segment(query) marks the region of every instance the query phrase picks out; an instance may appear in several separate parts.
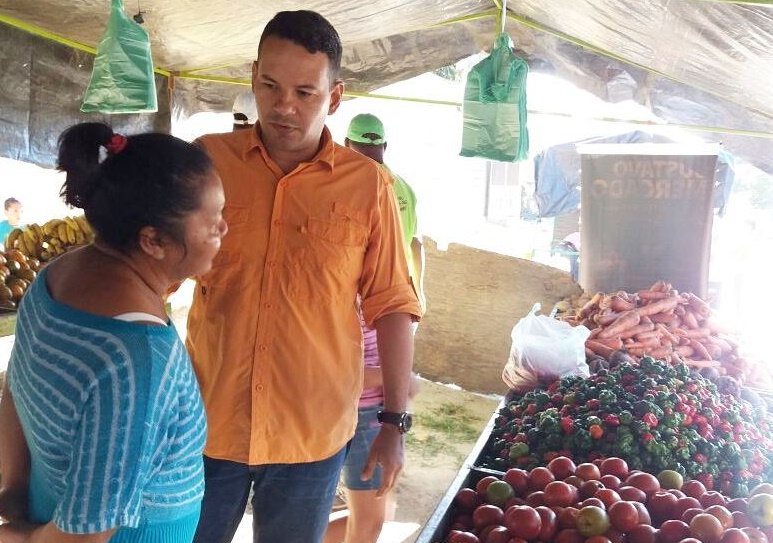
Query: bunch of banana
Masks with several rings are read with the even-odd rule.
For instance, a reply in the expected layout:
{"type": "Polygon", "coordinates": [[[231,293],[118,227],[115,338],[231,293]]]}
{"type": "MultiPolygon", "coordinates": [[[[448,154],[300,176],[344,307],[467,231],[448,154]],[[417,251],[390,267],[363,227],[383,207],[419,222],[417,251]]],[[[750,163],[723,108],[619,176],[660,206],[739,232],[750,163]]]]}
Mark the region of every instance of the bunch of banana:
{"type": "Polygon", "coordinates": [[[94,233],[83,215],[75,217],[66,217],[62,219],[54,219],[47,221],[44,225],[30,224],[21,229],[13,229],[6,239],[6,249],[17,249],[27,256],[46,261],[65,252],[70,247],[90,243],[94,238],[94,233]]]}

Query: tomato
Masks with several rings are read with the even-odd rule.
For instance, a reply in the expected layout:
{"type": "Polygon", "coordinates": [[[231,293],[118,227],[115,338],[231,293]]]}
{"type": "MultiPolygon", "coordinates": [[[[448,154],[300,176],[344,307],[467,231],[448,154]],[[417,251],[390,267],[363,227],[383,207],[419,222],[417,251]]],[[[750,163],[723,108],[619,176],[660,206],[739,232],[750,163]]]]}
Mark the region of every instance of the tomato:
{"type": "Polygon", "coordinates": [[[627,535],[626,542],[629,543],[658,543],[659,531],[654,527],[648,524],[639,524],[632,529],[627,535]]]}
{"type": "Polygon", "coordinates": [[[723,532],[720,539],[720,543],[750,543],[750,539],[748,534],[738,528],[729,528],[723,532]]]}
{"type": "Polygon", "coordinates": [[[470,488],[462,488],[457,493],[454,500],[454,504],[459,512],[472,512],[481,502],[480,498],[477,492],[470,488]]]}
{"type": "Polygon", "coordinates": [[[760,530],[756,528],[750,527],[745,527],[741,529],[749,538],[750,543],[768,543],[769,541],[765,533],[760,530]]]}
{"type": "Polygon", "coordinates": [[[639,524],[646,524],[651,525],[651,517],[648,510],[644,504],[640,502],[632,502],[637,509],[639,513],[639,524]]]}
{"type": "Polygon", "coordinates": [[[474,534],[470,532],[463,531],[459,531],[448,538],[448,543],[480,543],[479,538],[474,534]]]}
{"type": "Polygon", "coordinates": [[[578,464],[575,470],[575,475],[576,475],[587,481],[592,480],[600,480],[601,474],[599,467],[595,464],[589,462],[578,464]]]}
{"type": "Polygon", "coordinates": [[[548,507],[543,506],[539,506],[535,508],[541,519],[541,529],[537,539],[544,542],[550,542],[558,531],[557,515],[553,510],[548,507]]]}
{"type": "Polygon", "coordinates": [[[507,501],[514,497],[514,489],[506,481],[498,480],[490,483],[486,489],[486,500],[488,503],[502,507],[507,503],[507,501]]]}
{"type": "Polygon", "coordinates": [[[647,495],[642,489],[625,484],[616,490],[617,491],[622,500],[633,501],[641,502],[642,503],[646,502],[647,495]]]}
{"type": "Polygon", "coordinates": [[[611,474],[603,474],[600,479],[600,482],[606,487],[611,489],[616,490],[620,487],[622,483],[621,478],[615,475],[611,474]]]}
{"type": "Polygon", "coordinates": [[[637,507],[631,501],[619,501],[612,504],[608,510],[608,513],[611,525],[616,529],[622,532],[627,532],[639,523],[639,513],[637,507]]]}
{"type": "Polygon", "coordinates": [[[606,487],[598,480],[587,480],[580,486],[579,491],[579,499],[586,499],[590,497],[593,497],[598,490],[606,487]]]}
{"type": "Polygon", "coordinates": [[[699,513],[692,518],[689,523],[690,535],[698,539],[704,543],[718,543],[720,539],[723,529],[719,519],[712,515],[707,513],[699,513]]]}
{"type": "Polygon", "coordinates": [[[509,543],[511,539],[510,534],[506,527],[502,526],[493,526],[482,543],[509,543]]]}
{"type": "Polygon", "coordinates": [[[546,467],[554,476],[558,480],[563,480],[576,472],[576,466],[573,460],[564,456],[560,456],[551,460],[546,467]]]}
{"type": "Polygon", "coordinates": [[[610,539],[604,535],[597,535],[589,537],[585,541],[585,543],[612,543],[610,539]]]}
{"type": "Polygon", "coordinates": [[[657,477],[649,473],[643,472],[638,472],[628,476],[625,480],[625,484],[641,489],[649,497],[661,489],[660,483],[657,477]]]}
{"type": "Polygon", "coordinates": [[[513,537],[529,540],[535,539],[540,533],[542,527],[542,523],[540,515],[533,507],[525,506],[515,506],[507,509],[504,514],[504,524],[510,532],[513,537]]]}
{"type": "Polygon", "coordinates": [[[684,482],[681,488],[682,492],[684,492],[686,496],[692,497],[698,499],[707,492],[707,490],[704,484],[697,480],[689,480],[684,482]]]}
{"type": "Polygon", "coordinates": [[[773,527],[773,494],[757,493],[749,498],[747,505],[747,514],[756,525],[764,530],[767,527],[773,527]]]}
{"type": "Polygon", "coordinates": [[[541,506],[545,504],[544,498],[545,494],[543,491],[535,491],[537,492],[532,492],[526,496],[526,505],[533,507],[541,506]]]}
{"type": "Polygon", "coordinates": [[[706,508],[704,512],[715,516],[719,520],[724,530],[731,528],[734,526],[732,514],[725,506],[721,505],[713,505],[706,508]]]}
{"type": "Polygon", "coordinates": [[[573,505],[579,497],[579,490],[563,481],[556,480],[548,483],[544,489],[544,504],[547,506],[558,506],[567,507],[573,505]]]}
{"type": "Polygon", "coordinates": [[[692,519],[698,514],[705,512],[702,508],[698,507],[699,508],[689,508],[683,512],[679,519],[689,524],[692,519]]]}
{"type": "Polygon", "coordinates": [[[601,476],[608,474],[614,475],[623,481],[628,475],[629,468],[625,460],[618,457],[609,457],[601,461],[600,470],[601,476]]]}
{"type": "Polygon", "coordinates": [[[685,497],[677,499],[677,500],[673,517],[676,519],[680,519],[685,511],[691,508],[695,508],[700,509],[702,508],[699,501],[695,498],[689,496],[685,496],[685,497]]]}
{"type": "Polygon", "coordinates": [[[615,502],[622,500],[619,495],[616,491],[609,488],[602,488],[597,491],[594,496],[602,501],[607,509],[615,502]]]}
{"type": "Polygon", "coordinates": [[[487,526],[497,524],[502,524],[504,519],[504,513],[498,506],[490,504],[485,504],[477,507],[472,514],[473,526],[478,529],[481,529],[487,526]]]}
{"type": "Polygon", "coordinates": [[[677,543],[686,538],[690,537],[690,529],[688,524],[680,520],[667,520],[659,527],[659,537],[660,543],[677,543]]]}
{"type": "Polygon", "coordinates": [[[676,518],[678,498],[667,491],[657,491],[647,499],[646,505],[652,518],[654,525],[659,526],[663,521],[676,518]]]}
{"type": "Polygon", "coordinates": [[[602,534],[608,530],[610,526],[610,520],[606,511],[600,507],[590,505],[581,508],[577,514],[576,522],[578,531],[584,536],[588,537],[602,534]]]}
{"type": "Polygon", "coordinates": [[[734,498],[727,502],[726,507],[732,512],[738,511],[746,513],[747,509],[747,498],[742,498],[734,498]]]}
{"type": "Polygon", "coordinates": [[[489,484],[495,481],[501,480],[495,476],[491,475],[481,478],[476,484],[475,489],[481,499],[485,499],[486,495],[486,490],[489,484]]]}
{"type": "Polygon", "coordinates": [[[706,492],[698,498],[702,506],[706,508],[712,505],[725,505],[726,501],[724,497],[720,492],[711,490],[706,492]]]}
{"type": "Polygon", "coordinates": [[[764,482],[757,485],[750,490],[749,497],[762,493],[769,494],[773,495],[773,483],[764,482]]]}
{"type": "Polygon", "coordinates": [[[556,478],[552,472],[546,467],[534,467],[529,473],[529,482],[528,489],[534,491],[542,491],[548,483],[556,480],[556,478]]]}
{"type": "Polygon", "coordinates": [[[527,471],[519,468],[510,468],[504,475],[502,479],[509,484],[510,484],[513,489],[516,496],[522,496],[525,494],[528,487],[529,475],[527,471]]]}
{"type": "Polygon", "coordinates": [[[754,527],[754,523],[752,521],[749,517],[747,513],[740,511],[732,511],[733,523],[733,527],[737,528],[754,527]]]}
{"type": "Polygon", "coordinates": [[[585,539],[580,532],[576,529],[563,529],[558,532],[553,540],[553,543],[584,543],[585,539]]]}
{"type": "Polygon", "coordinates": [[[563,479],[563,481],[579,489],[581,486],[585,481],[585,480],[581,478],[576,475],[571,475],[563,479]]]}
{"type": "Polygon", "coordinates": [[[557,521],[559,530],[568,529],[576,529],[576,516],[580,509],[573,507],[567,507],[557,514],[557,521]]]}

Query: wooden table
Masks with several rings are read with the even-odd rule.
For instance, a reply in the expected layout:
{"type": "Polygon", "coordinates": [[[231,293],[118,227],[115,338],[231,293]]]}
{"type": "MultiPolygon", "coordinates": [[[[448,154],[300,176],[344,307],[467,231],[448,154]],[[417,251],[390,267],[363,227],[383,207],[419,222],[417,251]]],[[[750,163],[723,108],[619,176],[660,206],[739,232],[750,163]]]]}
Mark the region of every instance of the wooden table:
{"type": "Polygon", "coordinates": [[[15,327],[16,323],[16,312],[4,312],[0,314],[0,337],[9,336],[14,334],[15,327]]]}

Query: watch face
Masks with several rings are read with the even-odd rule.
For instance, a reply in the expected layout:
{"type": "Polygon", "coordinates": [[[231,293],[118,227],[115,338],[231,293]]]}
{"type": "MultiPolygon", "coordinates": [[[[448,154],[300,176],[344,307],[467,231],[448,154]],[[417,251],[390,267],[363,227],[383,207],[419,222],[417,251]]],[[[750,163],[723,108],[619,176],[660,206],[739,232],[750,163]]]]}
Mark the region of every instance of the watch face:
{"type": "Polygon", "coordinates": [[[407,433],[412,427],[413,422],[411,413],[405,413],[403,417],[402,423],[401,426],[401,430],[403,433],[407,433]]]}

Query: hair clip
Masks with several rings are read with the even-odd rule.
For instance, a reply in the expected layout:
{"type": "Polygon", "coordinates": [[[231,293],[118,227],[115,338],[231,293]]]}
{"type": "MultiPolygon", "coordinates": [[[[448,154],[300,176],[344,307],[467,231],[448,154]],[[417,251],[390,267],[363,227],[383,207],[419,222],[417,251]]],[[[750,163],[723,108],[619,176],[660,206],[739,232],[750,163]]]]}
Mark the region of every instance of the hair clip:
{"type": "Polygon", "coordinates": [[[118,134],[114,134],[110,139],[109,143],[105,144],[104,146],[110,154],[118,154],[126,147],[128,140],[125,135],[118,134]]]}

